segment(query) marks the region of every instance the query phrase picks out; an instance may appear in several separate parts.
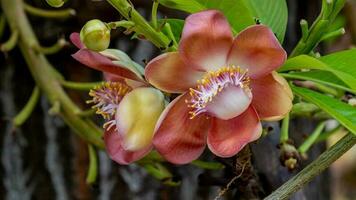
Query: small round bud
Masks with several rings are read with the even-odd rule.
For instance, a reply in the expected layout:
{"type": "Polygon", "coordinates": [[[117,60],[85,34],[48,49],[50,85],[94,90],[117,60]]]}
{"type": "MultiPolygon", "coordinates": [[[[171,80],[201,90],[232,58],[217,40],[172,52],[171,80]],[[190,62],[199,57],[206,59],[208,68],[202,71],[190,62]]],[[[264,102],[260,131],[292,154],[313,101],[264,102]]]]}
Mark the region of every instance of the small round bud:
{"type": "Polygon", "coordinates": [[[58,8],[62,6],[63,6],[63,4],[67,1],[65,0],[46,0],[47,4],[48,4],[52,7],[58,8]]]}
{"type": "Polygon", "coordinates": [[[93,20],[88,21],[83,27],[80,32],[80,38],[81,40],[88,49],[95,51],[102,51],[108,48],[110,43],[110,28],[103,22],[97,19],[93,19],[93,20]]]}
{"type": "Polygon", "coordinates": [[[296,150],[295,146],[289,141],[282,143],[278,146],[280,146],[280,160],[282,165],[288,168],[289,171],[291,171],[295,169],[298,165],[298,161],[300,160],[300,156],[297,149],[296,150]]]}

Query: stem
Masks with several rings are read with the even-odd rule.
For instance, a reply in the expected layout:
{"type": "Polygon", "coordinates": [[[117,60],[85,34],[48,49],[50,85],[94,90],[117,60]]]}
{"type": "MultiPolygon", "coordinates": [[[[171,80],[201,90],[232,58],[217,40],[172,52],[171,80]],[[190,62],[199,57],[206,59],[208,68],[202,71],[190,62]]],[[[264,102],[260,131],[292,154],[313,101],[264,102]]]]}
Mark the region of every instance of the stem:
{"type": "Polygon", "coordinates": [[[62,38],[60,39],[53,45],[49,47],[44,47],[40,45],[35,45],[34,44],[33,49],[40,53],[47,55],[54,54],[60,51],[66,44],[66,43],[65,39],[62,38]]]}
{"type": "Polygon", "coordinates": [[[112,29],[117,29],[119,27],[129,28],[134,26],[135,25],[134,22],[124,20],[120,20],[122,21],[110,22],[106,24],[112,29]]]}
{"type": "Polygon", "coordinates": [[[78,90],[89,91],[89,90],[94,88],[94,87],[102,84],[102,82],[75,82],[63,80],[61,80],[60,83],[65,87],[71,89],[78,90]]]}
{"type": "Polygon", "coordinates": [[[283,200],[287,199],[294,193],[300,189],[306,184],[311,181],[314,177],[318,175],[332,164],[336,160],[356,144],[356,136],[349,133],[341,139],[334,145],[323,153],[314,161],[306,167],[295,176],[289,180],[280,187],[275,191],[263,200],[283,200]]]}
{"type": "Polygon", "coordinates": [[[52,106],[48,111],[49,114],[52,115],[58,115],[60,113],[61,109],[61,105],[59,101],[55,101],[52,105],[52,106]]]}
{"type": "Polygon", "coordinates": [[[92,109],[88,109],[88,110],[81,111],[80,113],[77,113],[78,116],[83,117],[89,117],[95,115],[96,111],[97,110],[92,109]]]}
{"type": "Polygon", "coordinates": [[[24,7],[25,11],[32,15],[47,18],[56,18],[63,19],[71,17],[75,15],[76,13],[74,9],[55,10],[47,10],[39,8],[34,7],[28,4],[24,3],[24,7]]]}
{"type": "Polygon", "coordinates": [[[143,165],[143,166],[147,172],[149,174],[159,180],[163,182],[163,184],[171,186],[177,186],[181,183],[179,182],[174,182],[172,179],[173,176],[169,170],[161,164],[159,163],[154,163],[152,164],[147,164],[143,165]]]}
{"type": "Polygon", "coordinates": [[[320,108],[315,105],[310,103],[301,102],[299,103],[294,104],[290,113],[290,115],[295,116],[306,116],[310,117],[316,112],[320,110],[320,108]]]}
{"type": "Polygon", "coordinates": [[[165,23],[164,26],[164,27],[166,30],[170,39],[172,40],[174,45],[178,46],[178,44],[173,34],[171,27],[169,23],[165,23]]]}
{"type": "Polygon", "coordinates": [[[308,138],[302,143],[298,149],[298,151],[302,154],[306,153],[309,149],[316,141],[319,136],[325,127],[325,122],[321,122],[317,127],[312,134],[308,136],[308,138]]]}
{"type": "Polygon", "coordinates": [[[308,35],[308,22],[306,20],[302,19],[300,22],[301,29],[302,33],[302,38],[303,40],[307,39],[308,35]]]}
{"type": "Polygon", "coordinates": [[[36,82],[37,85],[47,97],[52,105],[60,103],[60,107],[59,114],[66,123],[80,136],[85,140],[103,149],[104,145],[101,137],[103,131],[95,125],[91,120],[82,118],[76,114],[81,111],[73,101],[68,96],[61,86],[58,75],[53,68],[44,55],[32,49],[32,45],[37,45],[39,44],[30,24],[25,14],[22,0],[1,0],[1,6],[12,31],[18,30],[19,34],[19,40],[18,44],[23,55],[27,63],[29,69],[36,82]]]}
{"type": "Polygon", "coordinates": [[[323,36],[322,35],[321,41],[327,40],[331,38],[337,37],[345,34],[345,32],[346,32],[344,28],[341,28],[332,32],[330,32],[326,34],[323,36]]]}
{"type": "Polygon", "coordinates": [[[199,160],[195,160],[191,162],[191,164],[198,167],[203,169],[214,170],[219,170],[224,168],[224,165],[218,162],[207,162],[199,160]]]}
{"type": "Polygon", "coordinates": [[[175,51],[177,48],[176,44],[170,47],[169,48],[170,41],[171,43],[170,39],[161,32],[156,31],[133,7],[127,0],[107,0],[113,7],[119,11],[121,15],[125,17],[126,19],[135,23],[134,31],[141,35],[145,36],[146,39],[150,41],[156,46],[163,50],[175,51]]]}
{"type": "Polygon", "coordinates": [[[97,177],[97,174],[98,164],[96,152],[93,146],[89,144],[88,143],[89,160],[89,164],[88,173],[86,179],[86,183],[88,184],[92,184],[96,181],[97,177]]]}
{"type": "Polygon", "coordinates": [[[305,33],[305,27],[302,26],[302,31],[303,35],[302,37],[290,55],[290,57],[294,57],[299,55],[302,54],[308,54],[322,41],[322,37],[324,36],[326,31],[328,27],[334,20],[337,15],[345,4],[345,0],[335,0],[331,1],[327,0],[323,0],[322,3],[322,7],[321,11],[319,15],[307,33],[305,33]]]}
{"type": "Polygon", "coordinates": [[[343,130],[344,131],[345,131],[344,127],[340,125],[335,128],[327,132],[320,134],[318,138],[317,137],[316,142],[320,142],[324,141],[330,137],[332,135],[343,130]]]}
{"type": "Polygon", "coordinates": [[[307,88],[312,90],[316,90],[322,92],[322,93],[331,94],[333,96],[339,97],[343,95],[343,93],[338,91],[338,90],[328,86],[323,83],[322,84],[317,82],[311,81],[294,81],[294,84],[300,87],[307,88]]]}
{"type": "Polygon", "coordinates": [[[12,30],[10,37],[7,41],[2,44],[1,45],[1,51],[6,52],[11,51],[16,45],[18,40],[19,34],[18,30],[14,29],[15,30],[12,30]]]}
{"type": "Polygon", "coordinates": [[[33,111],[39,99],[40,95],[40,91],[38,87],[36,86],[33,90],[30,98],[22,110],[17,114],[13,120],[13,124],[18,127],[19,126],[21,126],[29,117],[33,111]]]}
{"type": "Polygon", "coordinates": [[[287,141],[289,137],[289,124],[290,116],[288,113],[287,115],[282,121],[281,133],[280,138],[280,143],[283,143],[287,141]]]}
{"type": "Polygon", "coordinates": [[[2,36],[3,36],[6,24],[6,22],[5,18],[3,14],[1,14],[0,19],[0,38],[2,38],[2,36]]]}
{"type": "Polygon", "coordinates": [[[159,4],[159,1],[157,0],[153,0],[153,4],[152,9],[151,18],[153,26],[153,27],[156,31],[158,29],[157,20],[157,12],[159,4]]]}
{"type": "Polygon", "coordinates": [[[330,94],[336,97],[340,96],[340,92],[339,91],[335,89],[319,83],[314,82],[313,85],[313,87],[321,92],[325,93],[330,94]]]}

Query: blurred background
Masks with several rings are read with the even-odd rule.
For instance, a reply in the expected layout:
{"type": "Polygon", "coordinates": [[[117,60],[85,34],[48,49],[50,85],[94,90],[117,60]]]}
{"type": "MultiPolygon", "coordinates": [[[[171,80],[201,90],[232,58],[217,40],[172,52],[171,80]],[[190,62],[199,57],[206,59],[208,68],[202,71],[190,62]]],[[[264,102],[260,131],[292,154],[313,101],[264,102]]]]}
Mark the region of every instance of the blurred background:
{"type": "MultiPolygon", "coordinates": [[[[115,199],[130,200],[179,199],[185,200],[196,199],[213,199],[218,195],[220,187],[224,187],[231,180],[234,166],[231,160],[214,158],[207,151],[202,159],[220,161],[226,166],[223,170],[204,170],[192,165],[178,166],[166,165],[174,175],[174,180],[182,182],[178,187],[167,186],[152,177],[138,165],[120,166],[109,159],[105,151],[98,151],[99,168],[97,181],[92,186],[85,183],[89,162],[87,144],[71,131],[60,118],[48,115],[49,104],[45,97],[41,97],[40,101],[30,119],[20,128],[14,129],[10,121],[26,103],[35,84],[19,49],[15,49],[8,53],[0,55],[0,178],[0,199],[22,200],[31,199],[56,199],[60,200],[75,199],[96,199],[100,200],[115,199]]],[[[276,147],[279,141],[279,122],[264,124],[272,129],[268,136],[251,145],[253,169],[251,176],[237,180],[230,190],[222,199],[260,199],[269,194],[305,166],[341,136],[336,134],[331,140],[313,147],[309,153],[309,159],[302,162],[296,171],[291,173],[279,163],[279,151],[276,147]]],[[[79,31],[86,21],[97,18],[107,22],[120,19],[119,13],[103,0],[69,0],[64,6],[77,10],[77,16],[64,20],[48,19],[29,16],[32,25],[41,44],[48,46],[56,42],[58,38],[64,37],[68,40],[70,33],[79,31]]],[[[316,200],[356,200],[356,149],[353,148],[333,165],[329,170],[324,172],[291,198],[295,200],[311,199],[316,200]]],[[[320,0],[288,0],[289,20],[286,38],[283,46],[289,53],[300,38],[299,20],[305,18],[311,24],[320,11],[320,0]]],[[[57,54],[48,56],[49,61],[70,81],[98,81],[102,79],[100,73],[85,67],[70,57],[77,50],[73,45],[69,45],[57,54]]],[[[335,27],[345,27],[347,33],[343,36],[323,43],[318,50],[321,54],[349,48],[356,44],[356,0],[349,0],[340,17],[336,20],[335,27]]],[[[159,54],[159,50],[146,41],[138,40],[130,40],[130,36],[125,35],[119,31],[113,31],[111,48],[117,48],[127,53],[135,61],[141,64],[159,54]]],[[[304,136],[314,130],[317,122],[310,119],[295,119],[291,125],[291,134],[298,145],[304,136]]],[[[146,0],[131,0],[136,9],[144,16],[150,17],[152,1],[146,0]]],[[[81,108],[90,108],[84,103],[89,97],[86,92],[66,90],[81,108]]],[[[159,17],[184,18],[187,14],[160,7],[159,17]]],[[[52,9],[42,0],[27,1],[27,3],[40,8],[52,9]]],[[[0,41],[5,41],[9,36],[8,29],[0,41]]]]}

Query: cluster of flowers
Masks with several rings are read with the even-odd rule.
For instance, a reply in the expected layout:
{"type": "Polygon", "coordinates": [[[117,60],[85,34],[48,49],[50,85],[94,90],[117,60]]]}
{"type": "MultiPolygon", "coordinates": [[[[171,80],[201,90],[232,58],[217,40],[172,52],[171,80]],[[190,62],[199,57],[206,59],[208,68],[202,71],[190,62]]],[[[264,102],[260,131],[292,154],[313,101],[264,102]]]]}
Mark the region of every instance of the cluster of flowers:
{"type": "Polygon", "coordinates": [[[240,32],[237,36],[233,37],[230,26],[221,12],[214,10],[209,10],[190,15],[186,19],[178,51],[165,53],[151,60],[144,69],[120,51],[109,49],[99,52],[88,50],[81,42],[79,33],[74,33],[70,36],[72,41],[80,50],[72,56],[80,62],[90,67],[104,72],[104,76],[107,82],[93,89],[89,94],[94,98],[90,101],[107,122],[104,126],[105,130],[104,136],[107,152],[113,160],[121,164],[128,164],[142,158],[154,148],[168,161],[177,164],[184,164],[198,158],[205,149],[206,144],[215,155],[222,157],[231,157],[240,151],[246,144],[259,138],[262,132],[261,120],[280,120],[291,110],[293,95],[285,79],[280,76],[274,71],[283,64],[286,59],[286,54],[273,33],[269,28],[263,25],[253,25],[240,32]],[[181,94],[171,102],[162,92],[181,94]]]}

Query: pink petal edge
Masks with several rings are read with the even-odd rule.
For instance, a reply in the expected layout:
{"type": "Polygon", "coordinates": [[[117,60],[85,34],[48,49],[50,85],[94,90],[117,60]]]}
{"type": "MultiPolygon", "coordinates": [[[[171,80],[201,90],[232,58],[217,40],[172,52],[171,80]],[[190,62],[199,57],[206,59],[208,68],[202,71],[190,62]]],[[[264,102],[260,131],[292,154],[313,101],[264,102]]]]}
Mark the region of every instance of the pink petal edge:
{"type": "Polygon", "coordinates": [[[155,133],[153,141],[154,146],[159,153],[168,161],[175,164],[186,164],[199,157],[205,149],[207,130],[209,126],[209,120],[204,116],[198,116],[194,119],[190,119],[189,110],[185,101],[189,96],[188,92],[178,97],[168,105],[161,115],[158,121],[155,129],[155,133]]]}
{"type": "Polygon", "coordinates": [[[239,152],[242,148],[250,142],[257,140],[260,136],[262,132],[262,127],[257,114],[254,108],[251,105],[245,112],[238,116],[232,119],[228,120],[223,120],[216,118],[212,118],[212,124],[208,136],[207,141],[209,149],[216,155],[220,157],[229,157],[233,156],[239,152]]]}
{"type": "Polygon", "coordinates": [[[108,131],[105,131],[104,136],[104,140],[106,148],[106,150],[110,158],[116,162],[123,165],[127,165],[138,160],[142,158],[146,155],[152,150],[152,146],[150,146],[141,150],[137,151],[127,151],[123,148],[122,143],[122,139],[119,133],[112,129],[108,131]]]}
{"type": "Polygon", "coordinates": [[[78,48],[80,49],[85,48],[84,44],[81,42],[80,38],[80,34],[76,32],[74,32],[70,34],[70,39],[73,44],[78,48]]]}
{"type": "Polygon", "coordinates": [[[137,76],[135,73],[128,69],[115,64],[108,58],[96,52],[91,51],[87,49],[81,49],[71,56],[73,57],[73,58],[85,65],[89,67],[99,71],[111,73],[122,77],[141,82],[144,82],[144,80],[137,76]]]}

